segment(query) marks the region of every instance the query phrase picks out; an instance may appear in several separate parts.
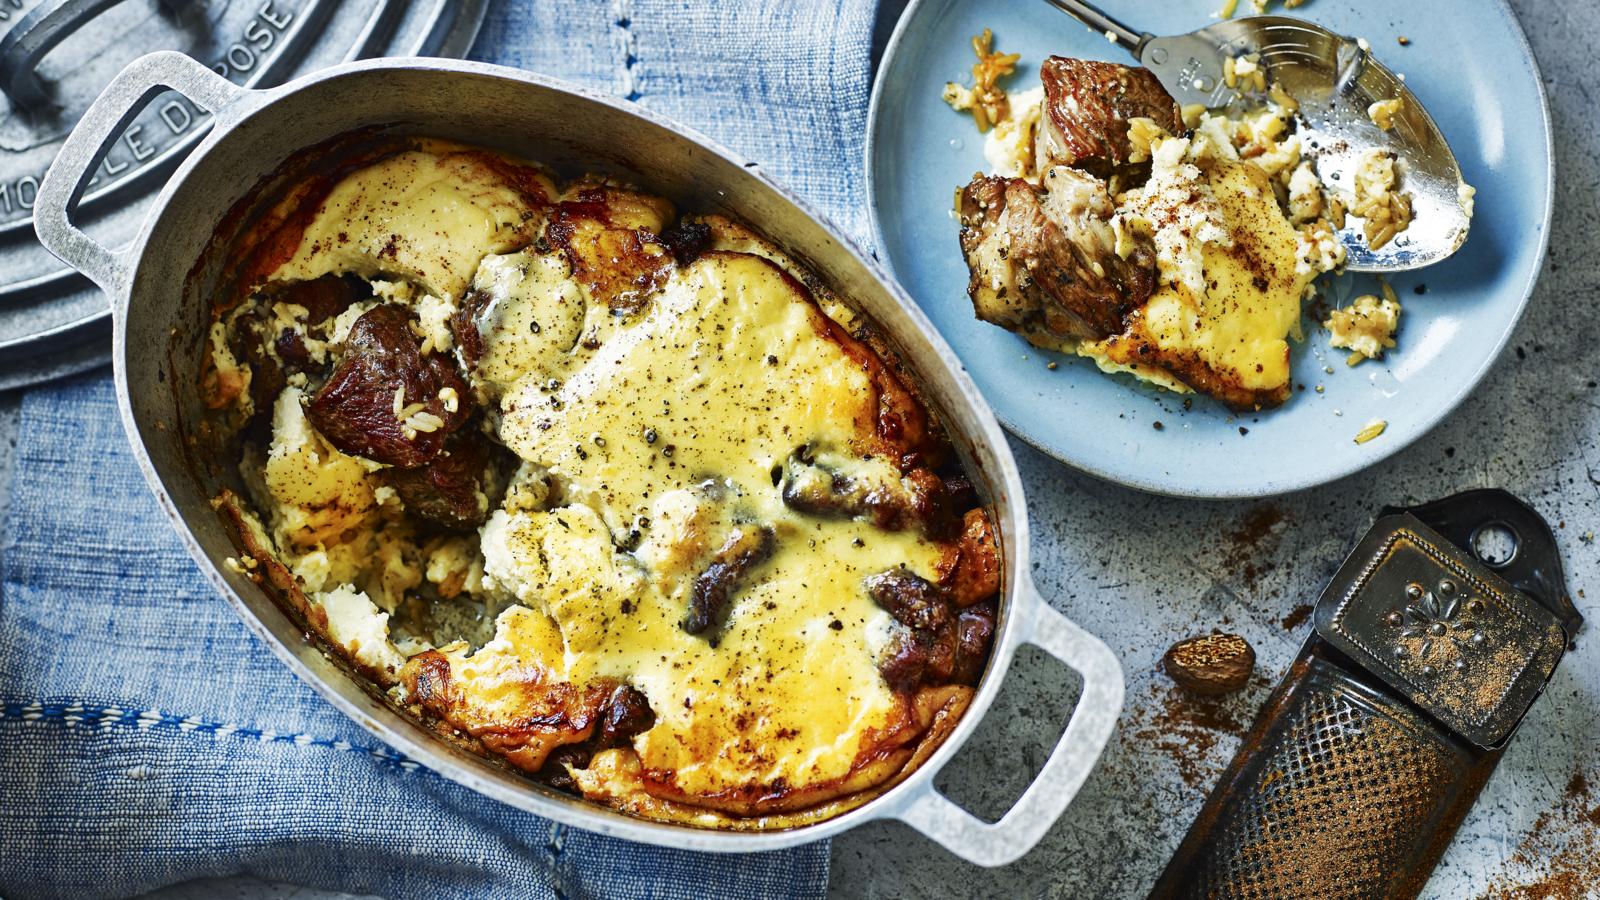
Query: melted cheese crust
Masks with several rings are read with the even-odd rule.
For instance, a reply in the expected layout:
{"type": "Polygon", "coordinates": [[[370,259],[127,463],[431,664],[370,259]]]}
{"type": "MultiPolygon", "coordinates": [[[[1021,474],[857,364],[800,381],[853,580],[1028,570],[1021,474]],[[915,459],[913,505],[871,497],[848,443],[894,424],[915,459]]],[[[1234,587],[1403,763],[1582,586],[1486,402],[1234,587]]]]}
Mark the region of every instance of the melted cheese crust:
{"type": "MultiPolygon", "coordinates": [[[[564,641],[562,654],[539,663],[561,681],[627,680],[647,696],[658,719],[634,744],[648,780],[667,796],[746,799],[781,789],[796,795],[835,784],[888,743],[896,747],[917,730],[905,702],[887,689],[875,662],[894,625],[865,594],[862,579],[902,564],[931,580],[944,547],[910,532],[883,532],[857,520],[805,517],[784,505],[770,474],[799,446],[848,454],[871,436],[875,406],[867,373],[826,332],[821,313],[795,282],[765,258],[717,252],[673,274],[646,312],[589,352],[581,347],[563,358],[524,338],[490,352],[484,371],[525,373],[504,391],[500,435],[518,456],[560,478],[577,503],[545,512],[497,511],[482,533],[487,575],[554,621],[564,641]],[[739,521],[770,526],[777,549],[743,586],[716,646],[680,628],[694,572],[684,566],[739,521]],[[649,521],[635,554],[617,553],[611,537],[649,521]]],[[[532,277],[488,285],[513,336],[534,307],[556,315],[562,289],[532,277]]],[[[522,652],[537,642],[518,638],[531,620],[520,611],[501,619],[500,640],[522,652]]],[[[528,261],[529,272],[559,271],[559,264],[528,261]]],[[[850,455],[862,470],[877,462],[850,455]]]]}
{"type": "Polygon", "coordinates": [[[1154,239],[1160,284],[1142,309],[1133,314],[1127,333],[1102,341],[1081,343],[1079,352],[1120,366],[1158,365],[1188,385],[1214,392],[1220,389],[1270,400],[1286,394],[1289,381],[1289,336],[1299,320],[1301,300],[1314,273],[1300,265],[1300,237],[1279,206],[1266,172],[1256,164],[1227,158],[1203,137],[1197,149],[1187,139],[1171,138],[1156,143],[1152,176],[1144,186],[1125,195],[1119,214],[1122,227],[1154,239]]]}
{"type": "MultiPolygon", "coordinates": [[[[468,378],[500,442],[521,460],[508,492],[477,534],[420,545],[378,464],[338,452],[313,430],[304,412],[309,389],[287,387],[277,399],[269,447],[241,467],[261,517],[225,493],[217,503],[234,519],[251,556],[274,557],[266,572],[328,640],[409,706],[433,713],[479,746],[530,772],[542,769],[554,751],[594,736],[602,701],[621,684],[645,695],[655,724],[571,774],[586,796],[652,817],[740,827],[766,827],[831,815],[899,778],[956,720],[972,692],[960,684],[896,693],[878,667],[903,627],[867,595],[864,579],[900,566],[933,583],[950,576],[957,541],[879,528],[865,518],[798,513],[783,502],[777,475],[797,451],[856,483],[888,490],[901,482],[904,450],[881,436],[886,410],[926,448],[925,420],[906,417],[910,395],[886,382],[881,360],[840,332],[853,313],[761,237],[726,219],[705,218],[715,249],[651,278],[645,303],[617,306],[593,267],[620,242],[607,229],[655,228],[672,219],[669,205],[641,195],[642,225],[620,204],[584,222],[587,255],[575,258],[540,238],[556,203],[593,204],[594,181],[558,193],[541,171],[453,145],[425,143],[350,173],[330,189],[269,275],[275,283],[354,273],[373,282],[379,298],[352,306],[310,350],[321,355],[337,350],[354,319],[376,302],[406,303],[418,311],[418,336],[435,348],[465,354],[448,323],[467,314],[482,341],[468,378]],[[500,611],[492,639],[480,647],[390,639],[391,615],[425,583],[500,611]],[[744,573],[714,631],[690,635],[680,624],[711,554],[739,528],[770,534],[770,551],[744,573]]],[[[250,399],[242,388],[229,395],[241,409],[250,399]]],[[[661,244],[642,248],[662,260],[661,244]]]]}
{"type": "Polygon", "coordinates": [[[398,275],[419,282],[433,296],[458,300],[485,252],[505,252],[530,242],[538,222],[532,205],[555,193],[547,178],[530,173],[520,185],[506,178],[489,154],[437,144],[403,152],[360,169],[340,181],[324,199],[312,222],[304,229],[293,255],[271,275],[275,281],[309,280],[330,272],[358,274],[367,278],[398,275]]]}

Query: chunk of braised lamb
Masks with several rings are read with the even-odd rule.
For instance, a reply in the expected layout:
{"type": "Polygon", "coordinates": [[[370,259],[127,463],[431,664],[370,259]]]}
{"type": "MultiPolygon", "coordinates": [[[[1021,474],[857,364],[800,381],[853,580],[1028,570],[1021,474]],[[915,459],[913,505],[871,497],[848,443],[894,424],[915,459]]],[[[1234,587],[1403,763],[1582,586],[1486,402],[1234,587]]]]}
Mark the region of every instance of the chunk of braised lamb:
{"type": "Polygon", "coordinates": [[[928,469],[918,468],[890,483],[877,479],[852,477],[815,461],[808,448],[802,447],[789,456],[779,476],[780,495],[789,508],[812,515],[843,518],[864,518],[879,528],[892,531],[917,529],[932,537],[941,537],[949,532],[953,521],[950,501],[942,479],[928,469]]]}
{"type": "Polygon", "coordinates": [[[903,693],[913,692],[922,685],[951,682],[960,660],[960,651],[955,630],[948,626],[937,630],[909,630],[895,636],[879,669],[891,689],[903,693]]]}
{"type": "Polygon", "coordinates": [[[272,286],[265,291],[271,301],[299,305],[307,310],[306,325],[314,326],[335,317],[357,302],[374,297],[372,288],[364,279],[351,275],[342,276],[329,274],[315,279],[272,286]]]}
{"type": "Polygon", "coordinates": [[[275,339],[274,346],[278,357],[286,367],[300,370],[304,370],[312,365],[312,360],[301,333],[291,329],[283,329],[275,339]]]}
{"type": "Polygon", "coordinates": [[[1149,69],[1106,62],[1052,56],[1039,67],[1044,90],[1043,113],[1036,135],[1036,156],[1040,170],[1050,165],[1073,166],[1103,177],[1129,162],[1133,147],[1129,135],[1129,119],[1140,117],[1149,118],[1169,133],[1176,135],[1184,132],[1180,107],[1149,69]]]}
{"type": "Polygon", "coordinates": [[[680,266],[687,266],[699,257],[711,244],[712,234],[710,226],[700,222],[685,222],[681,221],[661,232],[660,237],[661,243],[670,250],[676,263],[680,266]]]}
{"type": "Polygon", "coordinates": [[[955,522],[951,501],[943,479],[929,469],[917,468],[906,474],[902,480],[899,491],[893,491],[881,500],[875,496],[869,496],[869,506],[874,512],[874,521],[879,527],[894,530],[908,530],[918,527],[925,535],[936,539],[945,537],[952,531],[955,522]]]}
{"type": "Polygon", "coordinates": [[[491,301],[491,297],[487,292],[474,289],[467,293],[450,319],[450,327],[463,362],[471,371],[484,355],[486,348],[478,323],[480,317],[491,301]]]}
{"type": "Polygon", "coordinates": [[[917,638],[925,644],[927,658],[927,663],[924,672],[924,680],[929,683],[945,683],[951,681],[957,662],[958,654],[958,643],[955,622],[953,621],[941,629],[916,633],[917,638]]]}
{"type": "Polygon", "coordinates": [[[959,607],[967,607],[996,595],[1000,587],[1001,560],[992,521],[988,513],[979,507],[968,511],[964,516],[962,532],[957,540],[951,564],[946,568],[941,566],[941,582],[952,602],[959,607]]]}
{"type": "Polygon", "coordinates": [[[1134,237],[1132,251],[1125,257],[1117,252],[1117,238],[1110,223],[1115,210],[1104,182],[1068,168],[1049,168],[1041,186],[1019,179],[977,175],[959,196],[960,242],[969,270],[968,292],[978,318],[1026,336],[1050,339],[1099,339],[1124,331],[1127,316],[1146,302],[1156,286],[1155,248],[1147,238],[1134,237]]]}
{"type": "Polygon", "coordinates": [[[235,358],[248,365],[251,371],[250,397],[258,418],[268,418],[273,404],[286,385],[288,377],[297,372],[309,372],[316,369],[300,333],[290,328],[277,328],[268,309],[272,303],[293,303],[307,308],[305,325],[309,327],[337,315],[357,300],[371,296],[370,287],[361,279],[329,275],[310,281],[270,286],[263,290],[261,307],[242,312],[233,319],[229,332],[229,347],[235,358]]]}
{"type": "MultiPolygon", "coordinates": [[[[695,580],[692,586],[689,609],[680,627],[689,634],[700,634],[711,629],[722,620],[734,593],[750,570],[770,556],[776,542],[774,531],[766,526],[740,525],[734,528],[722,546],[715,552],[709,565],[695,580]]],[[[714,636],[710,639],[712,646],[716,646],[718,638],[714,636]]]]}
{"type": "Polygon", "coordinates": [[[568,767],[582,769],[589,765],[594,751],[585,745],[566,745],[552,751],[536,775],[537,779],[562,792],[580,796],[581,792],[568,767]]]}
{"type": "Polygon", "coordinates": [[[869,597],[880,607],[887,611],[900,623],[914,630],[937,630],[945,627],[950,622],[950,611],[947,597],[940,587],[903,568],[897,568],[866,578],[866,585],[869,597]]]}
{"type": "Polygon", "coordinates": [[[417,337],[411,332],[412,313],[397,305],[381,305],[368,310],[353,324],[340,362],[309,404],[308,417],[319,432],[341,451],[401,468],[416,468],[439,456],[449,435],[471,416],[471,394],[452,362],[441,354],[422,355],[417,337]]]}
{"type": "Polygon", "coordinates": [[[251,372],[249,392],[255,414],[259,418],[270,417],[272,406],[287,384],[287,373],[282,362],[269,351],[269,322],[265,312],[253,310],[234,317],[229,333],[229,348],[237,360],[248,365],[251,372]]]}
{"type": "Polygon", "coordinates": [[[984,664],[993,630],[994,606],[992,602],[956,612],[946,589],[903,569],[894,569],[866,579],[868,595],[905,627],[894,638],[878,668],[888,684],[896,691],[909,692],[924,684],[955,683],[974,683],[984,664]]]}
{"type": "Polygon", "coordinates": [[[894,637],[878,669],[891,689],[898,693],[912,693],[922,686],[928,662],[928,650],[924,643],[913,633],[905,632],[894,637]]]}
{"type": "Polygon", "coordinates": [[[957,474],[944,477],[944,484],[951,503],[951,507],[954,512],[963,513],[976,507],[980,500],[976,489],[971,480],[964,475],[957,474]]]}
{"type": "Polygon", "coordinates": [[[483,524],[489,512],[488,483],[493,459],[486,438],[470,429],[454,433],[446,440],[442,453],[420,466],[409,469],[394,467],[383,470],[384,479],[395,489],[408,512],[428,521],[451,530],[474,529],[483,524]]]}
{"type": "Polygon", "coordinates": [[[976,684],[982,673],[986,664],[995,627],[996,613],[994,601],[989,601],[963,610],[957,618],[955,629],[956,642],[954,664],[948,680],[964,684],[976,684]]]}
{"type": "Polygon", "coordinates": [[[581,793],[568,768],[581,769],[589,767],[595,753],[601,750],[630,746],[634,737],[654,726],[655,715],[644,695],[630,685],[620,685],[610,694],[597,714],[597,723],[588,739],[580,743],[559,747],[550,754],[535,776],[542,782],[564,792],[575,794],[581,793]]]}
{"type": "Polygon", "coordinates": [[[655,723],[655,715],[643,693],[630,685],[621,685],[614,690],[602,708],[593,741],[598,749],[630,746],[634,737],[653,727],[655,723]]]}

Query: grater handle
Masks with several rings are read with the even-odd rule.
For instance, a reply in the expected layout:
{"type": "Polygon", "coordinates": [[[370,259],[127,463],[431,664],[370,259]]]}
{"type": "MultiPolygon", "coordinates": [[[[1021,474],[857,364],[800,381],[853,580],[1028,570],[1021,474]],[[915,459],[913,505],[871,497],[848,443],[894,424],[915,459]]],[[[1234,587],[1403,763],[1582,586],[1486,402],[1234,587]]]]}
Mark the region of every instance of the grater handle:
{"type": "Polygon", "coordinates": [[[90,107],[63,145],[40,186],[34,208],[35,229],[42,246],[116,297],[128,276],[129,249],[111,250],[75,226],[70,220],[92,174],[121,130],[139,113],[149,99],[166,88],[174,90],[217,115],[247,93],[188,56],[174,51],[161,51],[138,58],[119,73],[90,107]]]}
{"type": "MultiPolygon", "coordinates": [[[[965,860],[988,867],[1010,863],[1032,849],[1065,810],[1089,774],[1110,735],[1122,707],[1124,684],[1120,665],[1108,646],[1049,606],[1029,581],[1014,594],[1021,642],[1039,647],[1082,675],[1083,690],[1065,730],[1036,778],[1007,813],[994,823],[985,823],[935,790],[932,770],[921,773],[920,793],[913,791],[911,803],[896,816],[965,860]]],[[[1005,664],[1018,647],[1014,642],[1006,651],[1005,664]]]]}

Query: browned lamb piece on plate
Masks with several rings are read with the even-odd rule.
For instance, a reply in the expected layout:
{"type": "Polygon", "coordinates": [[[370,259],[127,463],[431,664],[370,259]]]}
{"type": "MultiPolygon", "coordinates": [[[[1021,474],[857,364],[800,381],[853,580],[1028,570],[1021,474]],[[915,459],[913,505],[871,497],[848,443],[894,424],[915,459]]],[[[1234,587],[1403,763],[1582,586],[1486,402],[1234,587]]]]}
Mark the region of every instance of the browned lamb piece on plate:
{"type": "Polygon", "coordinates": [[[1105,183],[1066,167],[1050,168],[1038,187],[1022,179],[976,176],[960,195],[961,243],[970,271],[969,292],[978,318],[1049,345],[1068,339],[1098,339],[1122,332],[1125,315],[1144,304],[1155,287],[1155,254],[1148,242],[1138,241],[1126,259],[1117,254],[1115,236],[1109,223],[1113,208],[1105,183]]]}
{"type": "Polygon", "coordinates": [[[1104,178],[1130,162],[1132,148],[1128,132],[1128,120],[1140,117],[1149,118],[1172,135],[1184,132],[1180,107],[1148,69],[1105,62],[1051,56],[1041,65],[1040,76],[1045,92],[1043,115],[1036,133],[1035,155],[1040,172],[1052,166],[1072,166],[1104,178]]]}

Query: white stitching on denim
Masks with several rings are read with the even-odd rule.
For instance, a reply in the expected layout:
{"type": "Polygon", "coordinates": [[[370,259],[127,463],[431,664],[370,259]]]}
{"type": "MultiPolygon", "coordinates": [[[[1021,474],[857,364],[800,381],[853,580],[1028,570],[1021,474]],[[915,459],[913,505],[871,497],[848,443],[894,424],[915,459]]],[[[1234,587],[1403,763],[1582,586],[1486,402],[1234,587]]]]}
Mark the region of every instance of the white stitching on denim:
{"type": "Polygon", "coordinates": [[[268,729],[255,729],[228,723],[214,723],[192,716],[183,717],[154,710],[131,710],[115,706],[90,706],[81,701],[59,702],[29,701],[0,701],[0,722],[17,721],[31,724],[56,722],[75,728],[110,730],[119,726],[146,731],[171,731],[181,734],[202,733],[218,740],[233,738],[269,743],[287,743],[299,747],[318,747],[370,757],[386,767],[408,772],[428,771],[419,764],[387,748],[355,745],[341,739],[327,739],[301,733],[281,734],[268,729]]]}
{"type": "Polygon", "coordinates": [[[621,94],[629,101],[638,101],[642,95],[638,88],[638,83],[635,68],[638,63],[636,38],[631,29],[632,23],[632,0],[615,0],[615,16],[614,23],[620,31],[624,64],[622,72],[621,94]]]}

